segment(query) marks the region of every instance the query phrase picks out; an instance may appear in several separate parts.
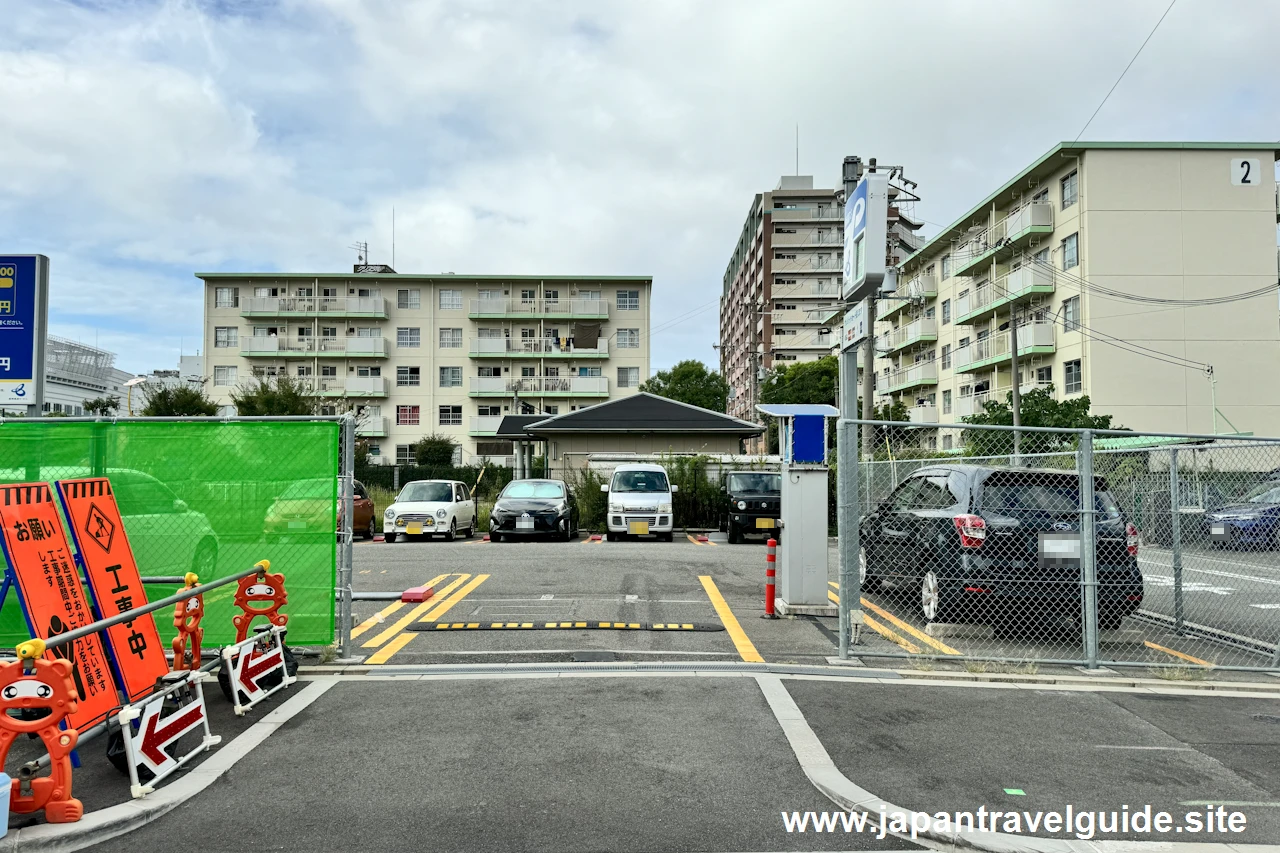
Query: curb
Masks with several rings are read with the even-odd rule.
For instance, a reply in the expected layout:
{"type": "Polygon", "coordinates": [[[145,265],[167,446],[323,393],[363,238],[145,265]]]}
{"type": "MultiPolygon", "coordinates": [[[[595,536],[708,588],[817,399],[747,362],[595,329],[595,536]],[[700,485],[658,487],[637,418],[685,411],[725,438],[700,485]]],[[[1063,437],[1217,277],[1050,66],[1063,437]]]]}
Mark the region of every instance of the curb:
{"type": "Polygon", "coordinates": [[[1280,695],[1280,684],[1260,681],[1179,681],[1154,678],[1135,678],[1116,675],[1071,675],[999,673],[973,673],[961,671],[895,669],[902,678],[917,681],[963,681],[997,683],[1048,685],[1067,685],[1107,687],[1158,688],[1166,690],[1197,691],[1206,693],[1239,691],[1272,693],[1280,695]]]}
{"type": "Polygon", "coordinates": [[[79,822],[63,824],[42,824],[17,830],[0,839],[0,853],[19,850],[67,853],[95,845],[137,829],[157,819],[200,793],[221,777],[236,763],[288,721],[334,686],[335,681],[313,681],[225,746],[212,752],[210,757],[180,778],[142,799],[132,800],[87,814],[79,822]]]}

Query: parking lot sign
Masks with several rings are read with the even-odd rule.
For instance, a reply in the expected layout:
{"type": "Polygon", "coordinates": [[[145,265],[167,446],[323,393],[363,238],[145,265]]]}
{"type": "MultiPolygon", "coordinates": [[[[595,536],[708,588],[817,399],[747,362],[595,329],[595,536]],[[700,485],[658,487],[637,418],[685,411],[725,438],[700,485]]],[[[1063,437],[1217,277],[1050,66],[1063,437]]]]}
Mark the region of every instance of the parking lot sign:
{"type": "Polygon", "coordinates": [[[42,255],[0,255],[0,408],[27,407],[28,414],[38,414],[43,401],[44,361],[47,318],[47,294],[49,259],[42,255]]]}
{"type": "Polygon", "coordinates": [[[844,261],[842,296],[845,301],[859,300],[875,295],[885,281],[888,222],[888,173],[871,172],[864,175],[845,204],[844,261]]]}

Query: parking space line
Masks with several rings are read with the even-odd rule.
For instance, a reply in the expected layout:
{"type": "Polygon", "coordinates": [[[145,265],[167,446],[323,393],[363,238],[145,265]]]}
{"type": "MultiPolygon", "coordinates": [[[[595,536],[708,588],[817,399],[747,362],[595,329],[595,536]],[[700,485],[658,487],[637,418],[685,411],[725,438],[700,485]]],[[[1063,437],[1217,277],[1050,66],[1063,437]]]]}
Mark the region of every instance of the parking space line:
{"type": "Polygon", "coordinates": [[[899,645],[911,654],[920,654],[922,651],[918,646],[902,637],[895,632],[885,626],[881,625],[877,620],[864,614],[864,623],[873,630],[893,642],[899,645]]]}
{"type": "Polygon", "coordinates": [[[369,665],[379,665],[384,663],[395,654],[406,646],[416,635],[412,633],[401,633],[385,646],[381,649],[366,659],[365,663],[369,665]]]}
{"type": "Polygon", "coordinates": [[[1149,648],[1162,652],[1179,659],[1207,668],[1214,668],[1214,664],[1204,660],[1178,651],[1155,643],[1151,641],[1144,641],[1144,645],[1149,648]]]}
{"type": "Polygon", "coordinates": [[[686,533],[686,538],[692,543],[696,545],[700,545],[704,544],[695,539],[692,534],[686,533]]]}
{"type": "Polygon", "coordinates": [[[480,574],[473,578],[450,597],[438,603],[437,607],[418,620],[424,622],[434,622],[446,613],[487,580],[491,576],[487,574],[480,574]]]}
{"type": "Polygon", "coordinates": [[[739,654],[743,661],[748,662],[764,663],[764,660],[749,639],[710,576],[700,576],[699,580],[739,654]]]}
{"type": "MultiPolygon", "coordinates": [[[[912,626],[887,610],[882,608],[863,597],[861,601],[862,606],[869,609],[900,630],[919,640],[933,649],[948,655],[963,656],[963,653],[912,626]]],[[[828,584],[838,592],[839,585],[833,581],[828,584]]],[[[831,598],[838,603],[838,596],[828,593],[831,598]]]]}
{"type": "MultiPolygon", "coordinates": [[[[440,603],[438,599],[433,598],[416,606],[412,610],[369,641],[363,644],[363,648],[373,648],[381,645],[404,630],[406,626],[440,603]]],[[[459,574],[456,579],[437,592],[437,596],[445,596],[467,580],[471,576],[467,574],[459,574]]]]}
{"type": "MultiPolygon", "coordinates": [[[[375,615],[366,620],[352,630],[351,638],[357,638],[375,625],[383,623],[385,619],[402,608],[406,602],[398,601],[389,605],[375,615]]],[[[433,587],[449,576],[448,574],[441,574],[420,586],[433,587]]]]}

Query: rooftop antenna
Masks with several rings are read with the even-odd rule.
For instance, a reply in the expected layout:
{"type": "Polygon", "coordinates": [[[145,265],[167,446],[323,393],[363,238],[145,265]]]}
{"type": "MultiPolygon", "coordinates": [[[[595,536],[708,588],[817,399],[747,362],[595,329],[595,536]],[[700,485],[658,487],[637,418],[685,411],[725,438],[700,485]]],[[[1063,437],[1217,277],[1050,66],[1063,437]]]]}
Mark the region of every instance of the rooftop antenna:
{"type": "Polygon", "coordinates": [[[348,247],[358,252],[357,262],[362,264],[367,262],[368,254],[368,243],[364,242],[358,241],[348,247]]]}
{"type": "Polygon", "coordinates": [[[796,176],[799,176],[799,133],[798,121],[795,128],[795,172],[796,176]]]}
{"type": "Polygon", "coordinates": [[[391,258],[392,262],[391,266],[395,268],[395,209],[393,205],[392,209],[391,226],[391,258]]]}

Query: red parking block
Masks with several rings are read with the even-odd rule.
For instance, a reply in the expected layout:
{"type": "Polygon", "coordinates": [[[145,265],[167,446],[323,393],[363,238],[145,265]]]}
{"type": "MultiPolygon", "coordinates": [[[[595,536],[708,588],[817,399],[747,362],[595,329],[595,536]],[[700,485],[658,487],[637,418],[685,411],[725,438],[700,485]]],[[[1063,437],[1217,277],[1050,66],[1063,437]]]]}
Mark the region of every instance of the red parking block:
{"type": "Polygon", "coordinates": [[[401,602],[414,603],[418,603],[426,601],[433,597],[434,593],[433,587],[427,586],[419,586],[403,591],[401,598],[401,602]]]}
{"type": "Polygon", "coordinates": [[[593,541],[601,541],[603,538],[603,536],[599,534],[594,534],[589,537],[593,541]]]}
{"type": "Polygon", "coordinates": [[[484,534],[482,538],[482,541],[486,542],[491,541],[490,539],[490,535],[488,534],[484,534]]]}
{"type": "Polygon", "coordinates": [[[696,541],[706,543],[704,542],[709,542],[709,537],[704,534],[700,534],[695,537],[696,541]]]}

